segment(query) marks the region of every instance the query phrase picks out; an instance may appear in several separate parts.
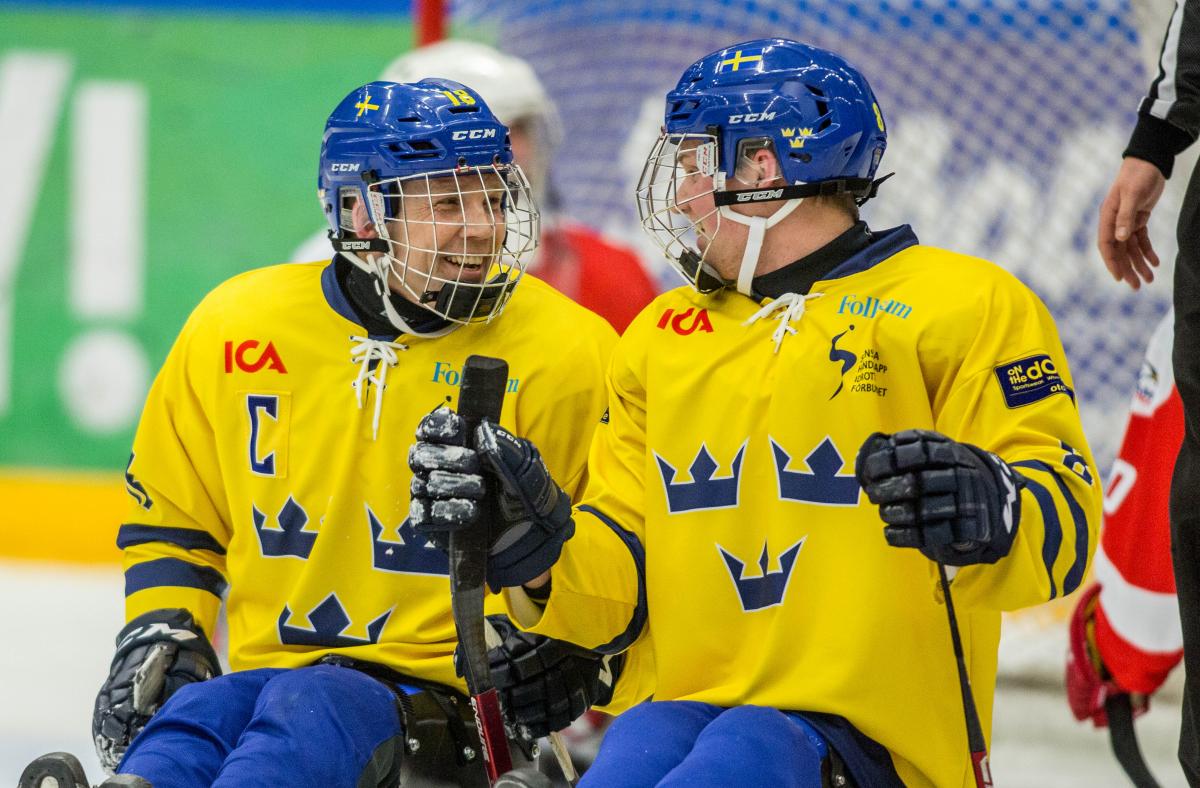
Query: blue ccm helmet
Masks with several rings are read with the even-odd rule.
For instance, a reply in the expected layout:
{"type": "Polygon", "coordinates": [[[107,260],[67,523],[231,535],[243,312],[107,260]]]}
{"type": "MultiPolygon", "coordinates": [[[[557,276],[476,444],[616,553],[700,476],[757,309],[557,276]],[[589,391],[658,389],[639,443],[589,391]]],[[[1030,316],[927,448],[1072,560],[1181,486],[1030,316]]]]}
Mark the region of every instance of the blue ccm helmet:
{"type": "Polygon", "coordinates": [[[751,225],[751,237],[738,286],[752,274],[763,232],[796,207],[802,197],[849,193],[861,203],[873,195],[877,184],[872,180],[886,146],[886,127],[873,92],[860,72],[835,53],[787,39],[771,38],[748,41],[711,53],[690,66],[667,96],[663,136],[652,153],[639,185],[639,209],[644,227],[689,282],[705,293],[727,285],[703,259],[703,253],[683,240],[678,223],[669,219],[675,192],[676,162],[681,145],[691,139],[699,142],[695,165],[713,178],[714,201],[723,218],[751,225]],[[734,174],[747,145],[762,149],[768,142],[776,153],[786,185],[781,188],[729,191],[724,185],[734,174]],[[761,225],[756,244],[754,225],[727,207],[742,202],[785,201],[789,202],[761,225]]]}
{"type": "Polygon", "coordinates": [[[513,160],[507,131],[476,91],[451,80],[429,78],[410,84],[376,81],[357,88],[342,100],[326,122],[319,160],[318,195],[329,224],[333,247],[357,266],[382,280],[383,310],[400,331],[411,331],[386,297],[389,274],[394,274],[414,301],[454,324],[492,319],[499,314],[537,245],[539,217],[526,178],[513,160]],[[489,197],[499,235],[487,253],[467,254],[462,240],[458,250],[439,250],[437,240],[423,247],[415,240],[417,219],[436,240],[450,226],[467,227],[467,207],[436,213],[430,192],[453,194],[453,205],[466,205],[472,195],[489,197]],[[483,271],[474,282],[464,280],[462,268],[452,278],[434,273],[449,251],[459,251],[454,260],[483,271]],[[353,215],[356,202],[364,206],[379,238],[355,238],[353,215]]]}

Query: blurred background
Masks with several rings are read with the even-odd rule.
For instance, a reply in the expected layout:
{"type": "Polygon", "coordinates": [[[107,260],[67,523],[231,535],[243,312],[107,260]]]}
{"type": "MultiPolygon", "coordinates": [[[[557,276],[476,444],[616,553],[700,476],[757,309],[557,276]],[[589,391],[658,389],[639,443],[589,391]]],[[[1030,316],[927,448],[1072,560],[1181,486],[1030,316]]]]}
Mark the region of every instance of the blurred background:
{"type": "MultiPolygon", "coordinates": [[[[108,667],[113,636],[121,625],[121,579],[114,539],[124,503],[123,471],[146,389],[185,317],[206,291],[235,272],[288,260],[323,224],[316,197],[316,161],[324,120],[339,99],[417,43],[449,36],[486,42],[530,61],[557,107],[563,131],[546,197],[554,211],[634,249],[661,288],[678,284],[638,229],[632,192],[661,120],[662,98],[687,63],[735,41],[776,34],[840,51],[870,78],[889,125],[889,147],[880,172],[897,172],[864,214],[876,228],[911,222],[923,242],[987,257],[1009,268],[1040,294],[1055,315],[1070,360],[1086,428],[1101,468],[1111,466],[1146,341],[1169,302],[1175,219],[1186,178],[1173,178],[1151,224],[1151,235],[1164,264],[1156,283],[1135,296],[1110,280],[1095,250],[1096,216],[1150,79],[1172,0],[512,0],[501,2],[250,0],[23,3],[0,0],[0,513],[0,783],[14,782],[25,762],[46,750],[73,749],[97,775],[88,729],[93,695],[108,667]]],[[[1104,733],[1074,723],[1060,691],[1069,600],[1006,620],[992,768],[1000,785],[1121,785],[1104,733]]],[[[1139,725],[1146,755],[1166,785],[1183,785],[1173,754],[1178,728],[1178,676],[1139,725]]]]}

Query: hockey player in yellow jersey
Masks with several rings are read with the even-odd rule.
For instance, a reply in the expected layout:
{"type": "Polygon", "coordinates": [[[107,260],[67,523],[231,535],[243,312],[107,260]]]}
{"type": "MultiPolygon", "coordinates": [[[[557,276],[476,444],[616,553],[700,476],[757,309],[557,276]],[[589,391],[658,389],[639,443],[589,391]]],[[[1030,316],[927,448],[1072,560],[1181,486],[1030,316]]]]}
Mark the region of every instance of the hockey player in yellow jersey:
{"type": "MultiPolygon", "coordinates": [[[[97,700],[93,734],[113,785],[194,786],[392,786],[400,776],[434,773],[475,785],[485,779],[465,701],[453,661],[456,639],[450,605],[447,556],[408,523],[410,473],[405,458],[420,416],[455,397],[464,361],[470,353],[506,357],[510,372],[501,424],[538,442],[547,465],[572,496],[584,484],[587,444],[606,407],[603,375],[616,335],[607,323],[522,271],[538,235],[538,213],[503,126],[471,87],[431,77],[412,84],[376,82],[357,88],[336,107],[326,126],[320,154],[319,192],[337,254],[328,262],[276,266],[245,272],[214,289],[189,317],[149,393],[126,475],[132,505],[117,539],[124,552],[127,618],[109,676],[97,700]],[[222,677],[210,642],[223,594],[227,608],[231,673],[222,677]]],[[[594,683],[576,688],[598,700],[603,689],[594,683]]]]}
{"type": "MultiPolygon", "coordinates": [[[[938,566],[947,566],[975,705],[989,734],[1001,611],[1034,605],[1073,591],[1086,572],[1100,515],[1101,487],[1081,426],[1071,377],[1052,318],[1034,293],[993,263],[920,244],[911,227],[874,231],[858,218],[858,206],[877,192],[874,177],[887,140],[884,116],[862,74],[833,53],[784,39],[763,39],[725,48],[694,63],[667,96],[664,133],[647,160],[638,194],[642,222],[689,283],[653,301],[620,339],[608,372],[609,414],[592,443],[584,501],[570,512],[543,506],[554,480],[517,467],[527,443],[485,423],[477,430],[484,473],[504,481],[503,507],[520,535],[533,523],[552,541],[570,533],[548,574],[504,573],[506,605],[519,626],[586,646],[627,646],[653,635],[655,698],[618,716],[583,784],[599,786],[967,786],[976,784],[938,566]]],[[[413,524],[430,532],[468,526],[438,518],[434,509],[453,489],[414,496],[413,524]]],[[[419,445],[436,442],[430,426],[455,428],[432,416],[418,429],[419,445]]],[[[504,549],[493,549],[497,571],[507,560],[504,549]]]]}

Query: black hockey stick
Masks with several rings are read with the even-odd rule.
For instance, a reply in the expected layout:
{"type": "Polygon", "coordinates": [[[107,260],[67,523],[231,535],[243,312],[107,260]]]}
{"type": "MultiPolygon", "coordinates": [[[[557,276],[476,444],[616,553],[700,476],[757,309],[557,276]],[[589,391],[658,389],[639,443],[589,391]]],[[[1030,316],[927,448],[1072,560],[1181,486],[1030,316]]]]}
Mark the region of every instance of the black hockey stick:
{"type": "Polygon", "coordinates": [[[1136,788],[1159,788],[1159,784],[1152,775],[1141,753],[1134,727],[1131,700],[1128,693],[1109,694],[1104,704],[1108,722],[1111,746],[1119,763],[1136,788]]]}
{"type": "Polygon", "coordinates": [[[968,741],[975,780],[976,788],[992,788],[993,784],[990,771],[986,741],[983,735],[972,693],[966,668],[964,652],[945,565],[940,560],[937,564],[948,617],[950,630],[957,667],[968,741]]]}
{"type": "MultiPolygon", "coordinates": [[[[482,527],[450,533],[449,562],[452,610],[461,650],[463,671],[474,711],[489,783],[494,785],[499,776],[512,770],[512,763],[499,698],[490,673],[484,614],[484,588],[489,528],[482,527]]],[[[475,429],[484,418],[498,424],[507,383],[508,367],[504,360],[474,354],[465,360],[457,411],[467,423],[469,443],[473,445],[475,429]]],[[[490,495],[483,503],[482,512],[485,527],[493,517],[494,500],[490,495]]]]}

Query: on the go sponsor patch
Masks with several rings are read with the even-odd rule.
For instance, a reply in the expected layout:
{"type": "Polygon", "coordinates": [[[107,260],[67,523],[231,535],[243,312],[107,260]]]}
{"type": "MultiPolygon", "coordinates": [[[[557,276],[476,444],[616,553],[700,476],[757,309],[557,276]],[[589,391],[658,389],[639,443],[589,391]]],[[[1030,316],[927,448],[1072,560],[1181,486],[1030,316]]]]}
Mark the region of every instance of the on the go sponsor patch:
{"type": "Polygon", "coordinates": [[[1060,376],[1053,360],[1047,354],[1039,354],[997,366],[994,370],[1004,396],[1007,407],[1015,408],[1031,404],[1057,393],[1067,394],[1074,402],[1074,394],[1060,376]]]}

